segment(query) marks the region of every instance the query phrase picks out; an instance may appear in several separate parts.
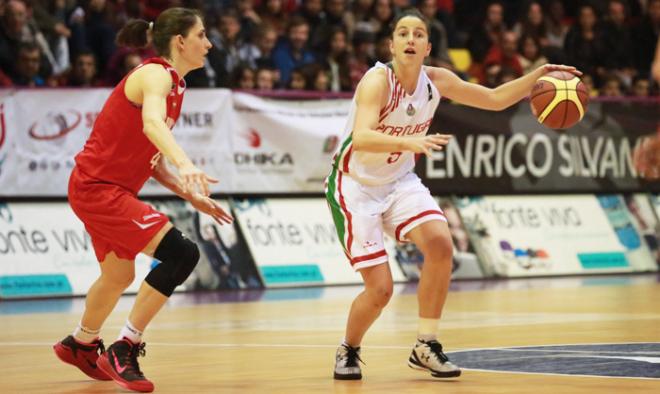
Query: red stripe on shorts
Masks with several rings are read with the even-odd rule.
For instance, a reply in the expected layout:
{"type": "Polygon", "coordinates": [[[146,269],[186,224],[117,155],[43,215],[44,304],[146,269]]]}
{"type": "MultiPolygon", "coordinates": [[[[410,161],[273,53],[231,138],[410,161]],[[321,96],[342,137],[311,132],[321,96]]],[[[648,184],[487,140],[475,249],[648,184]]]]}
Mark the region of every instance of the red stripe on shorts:
{"type": "Polygon", "coordinates": [[[408,219],[402,223],[398,226],[397,227],[395,231],[395,236],[397,240],[401,241],[400,233],[405,227],[416,220],[428,215],[436,214],[440,215],[444,218],[444,214],[440,211],[436,210],[426,210],[428,211],[424,211],[417,215],[408,219]]]}
{"type": "Polygon", "coordinates": [[[384,249],[377,252],[366,255],[361,256],[351,259],[351,265],[353,265],[360,262],[371,260],[387,255],[386,251],[384,249]]]}

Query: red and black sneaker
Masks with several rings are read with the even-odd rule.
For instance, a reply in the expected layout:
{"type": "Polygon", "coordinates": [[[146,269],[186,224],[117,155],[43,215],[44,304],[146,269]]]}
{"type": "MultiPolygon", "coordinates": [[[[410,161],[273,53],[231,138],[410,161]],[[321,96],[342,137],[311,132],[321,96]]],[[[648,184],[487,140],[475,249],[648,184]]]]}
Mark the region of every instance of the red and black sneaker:
{"type": "Polygon", "coordinates": [[[88,344],[77,341],[71,334],[61,341],[52,346],[57,357],[64,362],[75,366],[88,376],[94,379],[101,380],[112,380],[112,378],[97,366],[97,362],[99,355],[104,353],[105,350],[102,339],[98,339],[88,344]]]}
{"type": "Polygon", "coordinates": [[[133,344],[128,338],[124,338],[115,342],[99,357],[98,364],[99,368],[109,375],[117,384],[127,389],[140,392],[151,392],[155,389],[152,382],[145,378],[139,367],[137,357],[145,355],[145,343],[133,344]]]}

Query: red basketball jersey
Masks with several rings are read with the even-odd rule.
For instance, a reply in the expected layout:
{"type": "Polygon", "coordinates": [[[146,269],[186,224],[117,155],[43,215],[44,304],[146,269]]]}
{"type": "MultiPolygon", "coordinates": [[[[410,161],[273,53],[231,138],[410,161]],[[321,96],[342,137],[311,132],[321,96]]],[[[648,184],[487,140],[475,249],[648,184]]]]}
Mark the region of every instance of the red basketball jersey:
{"type": "MultiPolygon", "coordinates": [[[[129,101],[125,94],[124,89],[129,73],[114,89],[97,118],[94,124],[91,134],[83,149],[75,158],[77,167],[85,176],[93,178],[102,182],[118,185],[136,194],[152,174],[157,157],[160,153],[147,137],[143,130],[141,106],[129,101]]],[[[179,77],[174,68],[162,58],[149,58],[135,69],[151,63],[160,64],[172,75],[172,87],[167,99],[167,124],[171,129],[178,119],[186,85],[184,79],[179,77]]]]}

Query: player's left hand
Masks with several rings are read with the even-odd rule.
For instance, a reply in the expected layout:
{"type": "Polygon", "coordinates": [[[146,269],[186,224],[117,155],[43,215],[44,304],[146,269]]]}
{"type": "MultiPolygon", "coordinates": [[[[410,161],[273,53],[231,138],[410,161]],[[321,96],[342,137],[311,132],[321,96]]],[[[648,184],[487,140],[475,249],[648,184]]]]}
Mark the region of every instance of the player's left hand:
{"type": "Polygon", "coordinates": [[[578,70],[573,66],[562,65],[550,64],[546,64],[540,67],[544,73],[542,74],[546,74],[553,71],[564,71],[569,72],[579,77],[583,74],[582,72],[578,70]]]}
{"type": "Polygon", "coordinates": [[[210,215],[219,225],[226,224],[231,224],[233,221],[233,217],[223,209],[218,202],[209,197],[204,196],[199,193],[194,193],[190,201],[193,207],[200,212],[210,215]]]}

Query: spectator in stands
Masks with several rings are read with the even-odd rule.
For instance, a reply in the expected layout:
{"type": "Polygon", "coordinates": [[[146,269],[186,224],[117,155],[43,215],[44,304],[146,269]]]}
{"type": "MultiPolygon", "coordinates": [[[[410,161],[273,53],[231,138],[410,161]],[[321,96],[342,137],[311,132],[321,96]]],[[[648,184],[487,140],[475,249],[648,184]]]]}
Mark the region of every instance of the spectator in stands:
{"type": "Polygon", "coordinates": [[[254,89],[256,85],[255,84],[255,71],[249,65],[245,64],[239,64],[234,70],[232,74],[231,83],[229,87],[237,89],[254,89]]]}
{"type": "Polygon", "coordinates": [[[315,62],[315,56],[307,48],[309,36],[309,24],[302,16],[295,16],[291,18],[287,32],[287,36],[280,40],[277,44],[273,52],[273,58],[275,65],[280,73],[280,82],[285,85],[288,84],[291,72],[296,67],[315,62]]]}
{"type": "Polygon", "coordinates": [[[598,26],[598,17],[593,6],[584,3],[579,9],[579,14],[577,23],[570,29],[566,37],[564,48],[567,56],[568,62],[584,72],[593,75],[597,82],[605,77],[606,72],[601,62],[605,58],[607,50],[604,43],[601,30],[598,26]]]}
{"type": "Polygon", "coordinates": [[[351,77],[352,88],[355,89],[360,80],[365,73],[374,63],[373,59],[375,51],[375,39],[374,34],[360,31],[356,31],[353,41],[353,55],[351,59],[350,73],[351,77]]]}
{"type": "Polygon", "coordinates": [[[327,69],[319,64],[316,64],[310,67],[310,78],[307,85],[311,90],[318,92],[326,92],[330,91],[330,79],[329,74],[327,69]]]}
{"type": "Polygon", "coordinates": [[[212,43],[221,53],[224,64],[224,70],[230,75],[241,61],[240,52],[245,51],[248,46],[244,41],[241,32],[241,26],[238,13],[235,9],[226,9],[220,13],[218,20],[218,25],[209,31],[209,39],[212,43]]]}
{"type": "Polygon", "coordinates": [[[318,50],[323,47],[323,39],[325,38],[322,33],[326,23],[325,14],[323,11],[323,7],[322,0],[302,0],[302,4],[297,14],[305,19],[309,27],[309,32],[308,47],[314,50],[318,50]]]}
{"type": "Polygon", "coordinates": [[[66,24],[66,16],[73,11],[74,3],[62,0],[56,1],[36,1],[32,2],[32,14],[37,27],[44,35],[49,47],[52,51],[53,59],[53,74],[57,75],[69,69],[70,65],[70,54],[68,40],[71,36],[71,31],[66,24]]]}
{"type": "Polygon", "coordinates": [[[262,24],[256,29],[253,41],[254,42],[240,47],[239,52],[239,57],[242,62],[248,63],[251,67],[255,68],[262,66],[266,66],[270,67],[274,66],[272,57],[272,53],[277,41],[277,31],[270,25],[266,24],[262,24]]]}
{"type": "Polygon", "coordinates": [[[46,85],[46,80],[39,75],[40,64],[42,55],[40,47],[36,43],[24,42],[19,45],[16,61],[15,71],[12,76],[12,81],[16,86],[39,87],[46,85]]]}
{"type": "Polygon", "coordinates": [[[307,82],[302,67],[299,67],[292,70],[290,80],[287,86],[288,89],[293,90],[306,90],[307,86],[307,82]]]}
{"type": "Polygon", "coordinates": [[[40,56],[38,69],[40,78],[44,80],[50,76],[53,68],[52,64],[46,56],[46,53],[51,53],[48,45],[42,33],[37,29],[35,24],[30,20],[27,7],[25,2],[17,0],[10,0],[5,5],[0,25],[0,68],[13,78],[20,74],[17,69],[16,58],[17,60],[19,50],[23,44],[32,44],[38,46],[40,56]]]}
{"type": "Polygon", "coordinates": [[[615,72],[625,86],[630,87],[632,83],[632,80],[636,73],[634,67],[632,32],[627,23],[627,13],[626,4],[621,0],[610,0],[608,4],[608,15],[603,25],[603,38],[607,50],[605,51],[606,57],[601,60],[609,72],[615,72]]]}
{"type": "Polygon", "coordinates": [[[620,79],[614,74],[610,74],[605,78],[603,86],[600,92],[601,96],[608,97],[622,97],[623,95],[622,87],[622,83],[620,79]]]}
{"type": "Polygon", "coordinates": [[[254,0],[237,0],[236,2],[241,28],[241,32],[244,38],[250,38],[254,35],[257,28],[262,22],[260,17],[256,11],[254,7],[254,0]]]}
{"type": "Polygon", "coordinates": [[[330,83],[330,90],[334,92],[345,91],[352,91],[352,86],[350,72],[350,60],[351,54],[348,45],[346,32],[340,27],[334,27],[329,39],[326,62],[328,63],[330,83]]]}
{"type": "Polygon", "coordinates": [[[519,37],[526,36],[531,36],[536,38],[542,47],[549,45],[548,32],[548,28],[541,5],[538,1],[530,1],[524,10],[524,14],[520,17],[513,30],[519,37]]]}
{"type": "Polygon", "coordinates": [[[482,76],[481,81],[484,85],[491,87],[498,87],[498,82],[501,71],[505,68],[509,69],[515,75],[514,79],[523,75],[523,68],[520,62],[520,56],[517,51],[518,43],[516,34],[511,31],[507,31],[502,34],[499,45],[494,45],[487,55],[484,61],[484,76],[482,76]]]}
{"type": "Polygon", "coordinates": [[[371,22],[375,33],[374,37],[380,33],[387,32],[392,21],[394,17],[394,11],[392,5],[392,0],[375,0],[372,11],[372,15],[371,22]]]}
{"type": "Polygon", "coordinates": [[[325,0],[325,6],[326,24],[332,28],[341,28],[345,29],[345,27],[348,23],[349,18],[347,8],[347,0],[325,0]]]}
{"type": "Polygon", "coordinates": [[[91,0],[83,3],[84,7],[76,9],[70,19],[70,27],[72,31],[72,45],[71,49],[74,54],[86,50],[90,50],[94,53],[97,60],[98,68],[100,72],[105,72],[115,52],[116,48],[115,42],[116,30],[115,9],[113,4],[103,0],[91,0]]]}
{"type": "Polygon", "coordinates": [[[262,24],[266,24],[272,26],[275,30],[278,36],[284,35],[286,33],[286,29],[288,22],[288,15],[284,8],[283,0],[262,0],[261,5],[258,9],[258,13],[261,18],[262,24]]]}
{"type": "Polygon", "coordinates": [[[371,16],[374,0],[354,0],[351,5],[349,14],[347,16],[347,22],[346,27],[349,40],[352,41],[356,31],[367,31],[365,32],[375,33],[372,25],[369,21],[371,16]]]}
{"type": "Polygon", "coordinates": [[[275,77],[273,71],[268,68],[262,67],[257,69],[255,79],[255,85],[256,89],[263,90],[273,90],[275,86],[275,77]]]}
{"type": "Polygon", "coordinates": [[[518,59],[524,74],[528,73],[544,64],[548,63],[548,60],[542,53],[539,40],[535,36],[530,35],[524,36],[519,40],[518,59]]]}
{"type": "Polygon", "coordinates": [[[650,82],[648,79],[640,77],[636,77],[633,81],[631,92],[632,96],[641,97],[649,97],[651,92],[650,87],[651,87],[650,82]]]}
{"type": "Polygon", "coordinates": [[[599,96],[599,91],[596,89],[593,78],[590,74],[583,74],[580,78],[585,85],[590,97],[595,97],[599,96]]]}
{"type": "Polygon", "coordinates": [[[101,86],[97,78],[98,72],[94,55],[90,50],[86,52],[82,52],[76,55],[71,69],[67,74],[63,81],[59,82],[61,86],[83,87],[90,87],[101,86]]]}
{"type": "Polygon", "coordinates": [[[489,3],[482,18],[482,22],[477,25],[471,32],[468,38],[467,47],[469,49],[473,62],[478,63],[482,63],[491,47],[497,43],[502,34],[506,29],[504,22],[504,7],[500,1],[494,1],[489,3]]]}
{"type": "Polygon", "coordinates": [[[429,41],[431,45],[430,64],[436,66],[454,69],[453,63],[448,53],[448,45],[447,32],[444,26],[437,18],[438,11],[437,0],[419,0],[417,5],[422,15],[428,19],[430,28],[429,35],[429,41]]]}
{"type": "Polygon", "coordinates": [[[564,5],[561,0],[551,0],[548,5],[546,23],[547,21],[547,32],[548,46],[559,48],[563,48],[566,35],[569,29],[569,25],[566,20],[564,5]]]}

